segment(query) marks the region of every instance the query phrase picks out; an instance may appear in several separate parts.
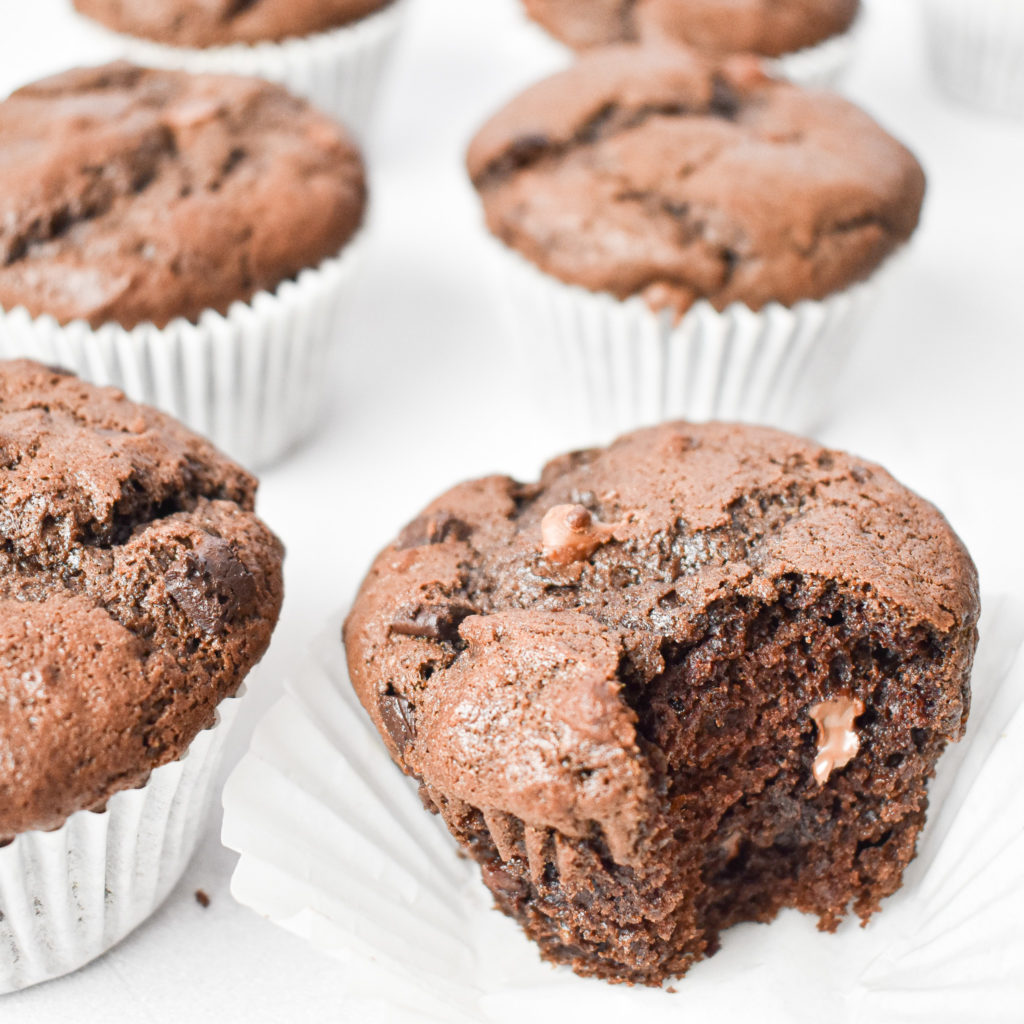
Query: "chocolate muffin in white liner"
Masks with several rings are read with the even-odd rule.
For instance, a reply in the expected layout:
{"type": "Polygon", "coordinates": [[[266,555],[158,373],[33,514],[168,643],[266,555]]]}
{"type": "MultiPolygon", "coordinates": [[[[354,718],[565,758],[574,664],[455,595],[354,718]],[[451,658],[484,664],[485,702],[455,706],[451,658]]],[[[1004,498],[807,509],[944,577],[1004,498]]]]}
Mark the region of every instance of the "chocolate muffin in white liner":
{"type": "Polygon", "coordinates": [[[1024,5],[1014,0],[923,0],[922,9],[927,36],[932,74],[939,87],[953,98],[991,112],[1024,118],[1024,5]]]}
{"type": "Polygon", "coordinates": [[[647,0],[625,4],[618,0],[594,0],[584,5],[572,0],[524,0],[525,12],[550,35],[571,49],[581,52],[618,43],[659,42],[689,47],[721,55],[742,52],[757,54],[770,72],[807,87],[835,87],[853,61],[864,16],[860,0],[790,0],[768,3],[763,0],[703,0],[696,4],[687,0],[647,0]]]}
{"type": "Polygon", "coordinates": [[[0,513],[7,545],[0,561],[0,994],[69,973],[108,950],[157,909],[180,877],[202,832],[226,737],[245,676],[265,652],[282,599],[281,544],[252,512],[256,480],[163,413],[34,362],[0,362],[0,513]]]}
{"type": "Polygon", "coordinates": [[[279,83],[333,116],[363,139],[370,126],[375,103],[406,14],[408,0],[334,0],[324,3],[296,3],[291,0],[260,0],[256,3],[183,4],[180,0],[73,0],[75,6],[88,20],[88,26],[123,57],[141,65],[200,73],[233,74],[258,77],[279,83]]]}
{"type": "Polygon", "coordinates": [[[556,406],[590,422],[598,440],[622,430],[672,417],[743,419],[808,430],[828,403],[836,375],[892,259],[916,228],[924,193],[924,175],[913,156],[862,112],[834,94],[811,91],[765,76],[757,60],[743,55],[718,62],[676,49],[619,46],[587,54],[574,66],[521,93],[478,132],[469,149],[468,166],[509,283],[518,344],[528,361],[548,369],[532,378],[557,393],[556,406]]]}
{"type": "Polygon", "coordinates": [[[329,365],[341,339],[340,314],[358,268],[367,196],[361,156],[341,127],[280,87],[258,79],[151,70],[122,63],[76,70],[27,86],[0,104],[0,139],[9,158],[0,158],[0,241],[6,260],[0,268],[0,357],[26,356],[64,367],[168,411],[248,465],[266,465],[285,454],[313,428],[330,384],[329,365]]]}

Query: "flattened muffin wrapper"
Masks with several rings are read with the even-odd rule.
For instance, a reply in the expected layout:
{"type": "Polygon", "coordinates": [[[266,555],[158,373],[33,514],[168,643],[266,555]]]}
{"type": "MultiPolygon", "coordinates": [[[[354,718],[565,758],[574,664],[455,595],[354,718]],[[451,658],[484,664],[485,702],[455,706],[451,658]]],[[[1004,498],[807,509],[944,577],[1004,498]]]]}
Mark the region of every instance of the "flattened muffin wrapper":
{"type": "Polygon", "coordinates": [[[769,926],[740,925],[723,932],[721,951],[690,970],[673,992],[606,984],[542,963],[536,947],[492,905],[473,862],[461,857],[440,819],[423,810],[415,782],[401,774],[351,688],[339,639],[341,615],[332,620],[286,687],[286,694],[263,718],[225,790],[224,843],[241,854],[231,885],[237,900],[341,961],[339,987],[347,1006],[364,1006],[369,1020],[406,1010],[416,1019],[445,1021],[602,1020],[747,1020],[815,1024],[823,1018],[856,1021],[1016,1021],[1020,1006],[1019,967],[1024,961],[1024,830],[1024,684],[1024,603],[986,596],[973,682],[973,705],[966,738],[945,752],[930,787],[928,819],[901,888],[864,927],[848,919],[834,936],[818,932],[813,918],[788,910],[769,926]]]}
{"type": "Polygon", "coordinates": [[[492,240],[509,300],[510,345],[522,361],[545,370],[532,375],[547,418],[560,417],[564,445],[606,443],[625,431],[675,418],[761,423],[810,434],[827,416],[834,386],[849,351],[877,299],[892,258],[868,280],[820,301],[805,300],[790,308],[774,302],[757,311],[737,302],[720,312],[705,300],[697,303],[680,318],[670,311],[655,312],[639,295],[625,300],[565,283],[544,272],[501,242],[492,240]]]}
{"type": "Polygon", "coordinates": [[[273,293],[261,291],[250,302],[235,302],[225,314],[206,310],[195,324],[180,318],[161,328],[146,323],[128,331],[113,322],[96,329],[81,320],[63,326],[50,316],[33,317],[24,307],[0,312],[0,358],[26,357],[64,368],[93,383],[118,387],[133,399],[167,411],[250,469],[264,467],[283,456],[314,429],[329,389],[331,358],[344,337],[340,316],[361,262],[362,231],[339,254],[281,284],[273,293]]]}
{"type": "Polygon", "coordinates": [[[77,811],[57,831],[22,833],[0,851],[0,995],[68,974],[104,954],[155,912],[179,880],[193,854],[205,825],[225,745],[240,700],[232,697],[218,706],[216,724],[198,735],[182,758],[154,770],[144,787],[114,794],[104,812],[77,811]]]}
{"type": "Polygon", "coordinates": [[[408,0],[394,0],[389,5],[353,23],[322,33],[272,42],[203,48],[175,47],[115,32],[79,15],[79,19],[119,57],[144,66],[201,73],[235,74],[263,78],[281,84],[336,118],[359,138],[364,138],[372,117],[374,104],[405,15],[408,0]]]}
{"type": "Polygon", "coordinates": [[[1024,118],[1024,4],[1016,0],[924,0],[924,13],[932,73],[937,83],[949,96],[988,111],[1024,118]]]}

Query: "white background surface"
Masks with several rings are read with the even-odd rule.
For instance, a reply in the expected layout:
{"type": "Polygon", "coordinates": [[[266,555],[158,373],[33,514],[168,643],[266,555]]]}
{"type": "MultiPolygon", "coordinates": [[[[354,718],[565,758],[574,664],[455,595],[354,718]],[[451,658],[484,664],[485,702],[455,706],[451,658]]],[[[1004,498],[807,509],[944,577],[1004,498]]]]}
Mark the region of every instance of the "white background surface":
{"type": "MultiPolygon", "coordinates": [[[[510,360],[473,195],[461,171],[462,152],[474,128],[502,99],[560,63],[562,53],[520,20],[514,0],[415,0],[369,147],[375,215],[361,294],[344,326],[333,406],[317,439],[263,479],[260,512],[288,545],[286,605],[271,651],[250,680],[250,695],[231,749],[240,754],[249,730],[331,611],[350,599],[371,557],[429,498],[458,479],[495,470],[530,476],[563,444],[531,406],[531,369],[510,360]]],[[[946,104],[926,76],[916,0],[877,0],[871,7],[861,53],[844,89],[915,149],[929,173],[930,191],[922,227],[839,385],[834,416],[819,436],[877,461],[941,506],[977,558],[985,594],[1021,589],[1021,536],[1024,513],[1024,414],[1020,397],[1024,371],[1024,197],[1024,126],[946,104]]],[[[166,906],[118,949],[74,976],[0,1000],[0,1023],[81,1022],[347,1021],[352,1018],[337,964],[233,903],[227,888],[235,857],[219,847],[217,814],[195,863],[166,906]],[[192,897],[200,887],[213,903],[204,911],[192,897]]],[[[104,57],[60,0],[0,0],[0,93],[51,70],[104,57]]]]}

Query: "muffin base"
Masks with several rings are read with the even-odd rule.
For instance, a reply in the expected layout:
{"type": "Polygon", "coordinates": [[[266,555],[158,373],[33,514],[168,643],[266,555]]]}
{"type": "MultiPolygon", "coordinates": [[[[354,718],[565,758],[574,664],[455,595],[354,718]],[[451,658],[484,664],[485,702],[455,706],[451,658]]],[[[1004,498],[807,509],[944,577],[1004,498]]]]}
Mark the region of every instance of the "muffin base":
{"type": "Polygon", "coordinates": [[[705,301],[698,302],[678,321],[671,311],[656,312],[637,295],[626,300],[567,284],[542,271],[503,243],[495,242],[512,302],[511,320],[516,330],[515,347],[532,366],[546,368],[536,376],[545,408],[564,411],[567,429],[581,433],[568,439],[575,443],[602,442],[635,428],[677,418],[700,421],[715,419],[761,423],[801,432],[811,432],[827,413],[833,385],[851,344],[873,306],[890,260],[866,281],[820,301],[806,300],[790,308],[773,302],[758,312],[736,302],[720,312],[705,301]]]}
{"type": "Polygon", "coordinates": [[[219,705],[216,724],[198,735],[180,760],[156,768],[143,787],[113,795],[104,812],[79,811],[56,831],[22,833],[0,851],[0,995],[68,974],[102,955],[128,935],[161,905],[183,873],[201,837],[230,726],[237,712],[238,698],[230,698],[219,705]]]}
{"type": "Polygon", "coordinates": [[[862,10],[847,31],[812,46],[768,61],[771,72],[805,87],[815,89],[831,89],[837,87],[855,58],[865,15],[862,10]]]}
{"type": "Polygon", "coordinates": [[[118,387],[134,400],[158,407],[174,416],[249,468],[260,468],[280,458],[312,430],[327,394],[329,359],[339,339],[338,317],[361,261],[362,237],[348,241],[342,253],[282,284],[273,292],[259,292],[249,303],[235,302],[225,315],[207,310],[195,324],[180,318],[161,328],[146,323],[129,331],[112,322],[97,329],[80,320],[63,326],[50,316],[33,317],[24,307],[0,312],[0,358],[26,357],[64,368],[93,383],[118,387]]]}
{"type": "Polygon", "coordinates": [[[924,6],[931,68],[936,82],[950,97],[989,111],[1024,118],[1024,5],[1016,0],[928,0],[924,6]]]}
{"type": "Polygon", "coordinates": [[[242,44],[201,49],[170,46],[112,31],[89,20],[89,27],[117,50],[119,56],[141,65],[200,73],[236,74],[268,79],[281,84],[333,116],[362,139],[366,134],[381,81],[403,22],[408,0],[394,0],[387,6],[354,23],[314,35],[252,45],[242,44]]]}

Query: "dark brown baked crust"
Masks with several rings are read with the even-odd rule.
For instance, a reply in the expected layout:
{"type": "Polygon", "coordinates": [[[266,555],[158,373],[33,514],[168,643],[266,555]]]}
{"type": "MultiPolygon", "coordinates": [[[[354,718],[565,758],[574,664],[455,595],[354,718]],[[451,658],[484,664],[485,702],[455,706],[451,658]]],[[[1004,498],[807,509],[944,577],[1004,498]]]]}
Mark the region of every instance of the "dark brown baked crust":
{"type": "Polygon", "coordinates": [[[32,362],[0,363],[0,666],[0,843],[29,830],[58,828],[73,811],[101,808],[114,792],[142,785],[155,767],[181,757],[198,732],[213,724],[218,703],[234,693],[268,645],[282,601],[282,546],[252,511],[256,480],[168,416],[129,401],[115,389],[100,388],[32,362]]]}
{"type": "Polygon", "coordinates": [[[926,814],[926,783],[944,746],[964,732],[979,607],[975,566],[941,514],[878,467],[772,429],[678,422],[624,436],[609,448],[566,455],[549,463],[536,486],[497,476],[463,484],[437,499],[374,561],[343,633],[352,683],[398,765],[421,782],[424,799],[477,861],[500,909],[516,918],[548,957],[595,976],[656,984],[716,950],[720,930],[740,920],[768,921],[784,906],[815,914],[831,930],[850,907],[865,920],[899,885],[926,814]]]}
{"type": "Polygon", "coordinates": [[[253,44],[315,34],[350,24],[388,5],[392,0],[203,0],[202,4],[191,0],[72,0],[77,10],[115,31],[174,46],[201,48],[229,45],[236,43],[253,44]]]}
{"type": "Polygon", "coordinates": [[[543,0],[523,0],[528,14],[554,36],[577,51],[622,42],[661,40],[672,41],[723,54],[745,51],[772,58],[805,49],[849,30],[860,9],[859,0],[683,0],[543,0]]]}
{"type": "Polygon", "coordinates": [[[32,315],[50,314],[63,323],[82,318],[95,327],[112,320],[128,328],[149,320],[161,327],[178,316],[195,321],[204,310],[226,311],[232,302],[247,300],[337,253],[361,225],[366,199],[363,167],[357,150],[338,125],[276,85],[253,79],[189,74],[116,65],[67,72],[20,89],[0,106],[0,308],[26,307],[32,315]]]}
{"type": "Polygon", "coordinates": [[[484,126],[468,150],[468,170],[481,196],[488,225],[493,234],[543,270],[565,282],[624,298],[641,293],[653,305],[683,312],[702,297],[719,309],[738,301],[757,309],[774,300],[789,306],[802,299],[821,299],[869,276],[916,229],[924,195],[924,175],[913,155],[857,108],[834,94],[809,91],[765,76],[755,58],[733,57],[719,63],[676,49],[621,46],[586,55],[571,68],[524,91],[484,126]]]}

